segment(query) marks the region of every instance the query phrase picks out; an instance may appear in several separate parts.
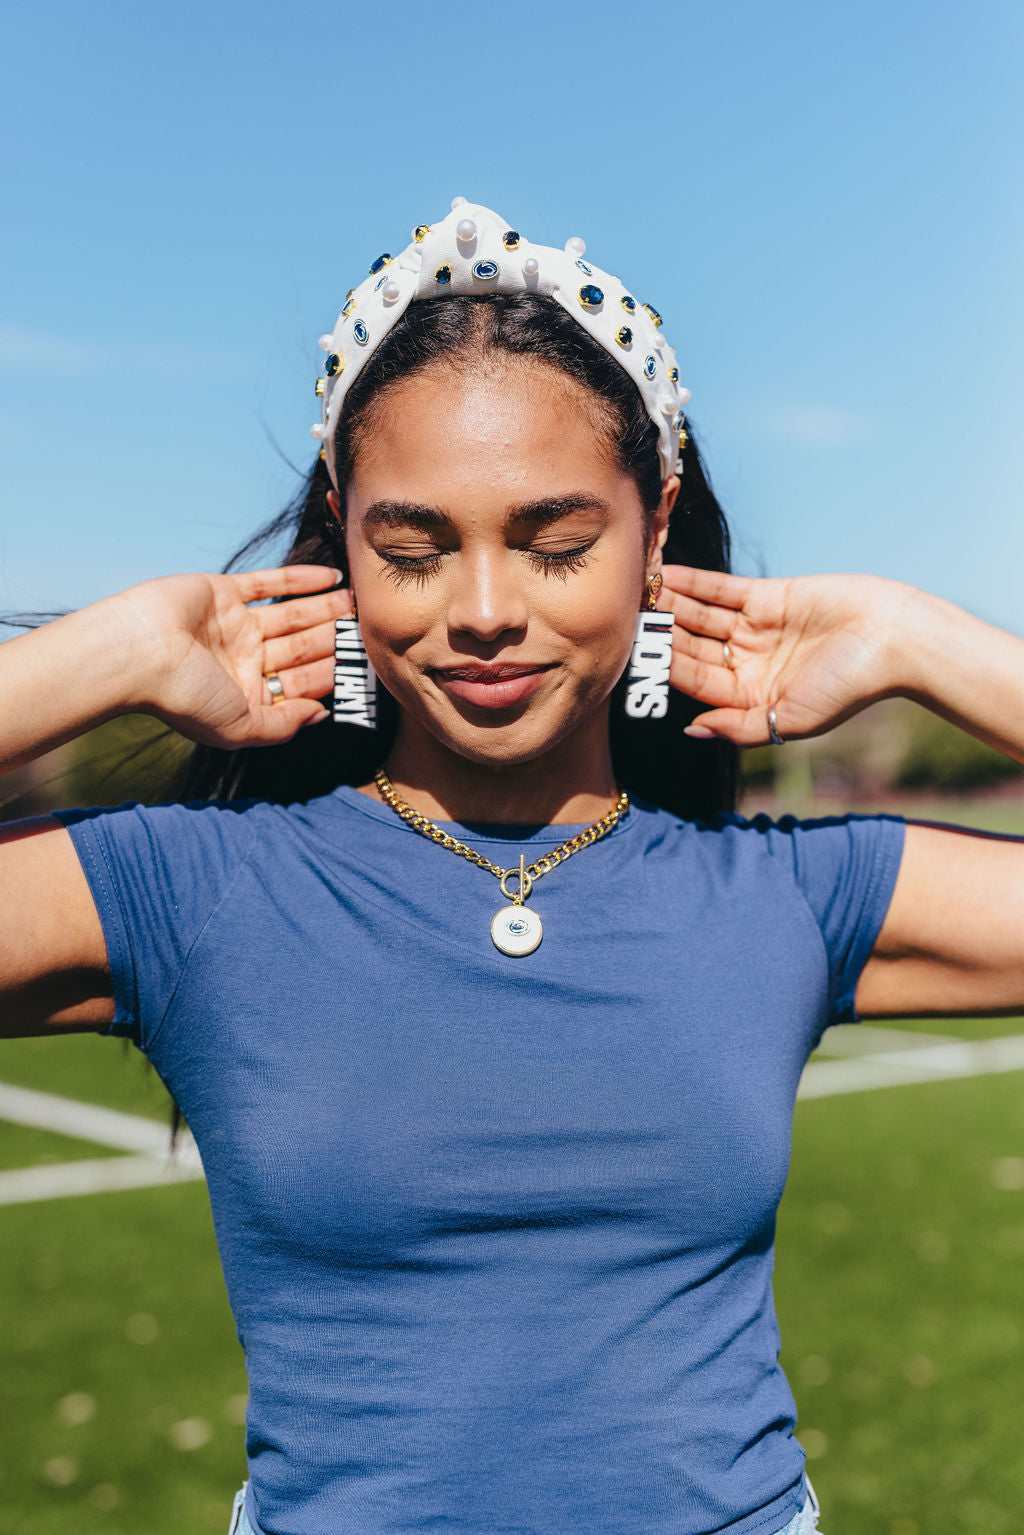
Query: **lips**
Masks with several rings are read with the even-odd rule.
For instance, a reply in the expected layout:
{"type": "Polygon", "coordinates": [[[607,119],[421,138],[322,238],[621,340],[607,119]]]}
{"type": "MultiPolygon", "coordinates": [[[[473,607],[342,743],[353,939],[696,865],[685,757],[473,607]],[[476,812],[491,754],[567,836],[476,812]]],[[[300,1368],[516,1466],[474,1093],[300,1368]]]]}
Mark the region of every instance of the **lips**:
{"type": "Polygon", "coordinates": [[[490,664],[476,663],[447,668],[433,669],[433,675],[441,687],[451,695],[473,705],[487,709],[501,709],[511,707],[529,696],[541,683],[545,674],[552,669],[552,663],[500,663],[490,664]]]}

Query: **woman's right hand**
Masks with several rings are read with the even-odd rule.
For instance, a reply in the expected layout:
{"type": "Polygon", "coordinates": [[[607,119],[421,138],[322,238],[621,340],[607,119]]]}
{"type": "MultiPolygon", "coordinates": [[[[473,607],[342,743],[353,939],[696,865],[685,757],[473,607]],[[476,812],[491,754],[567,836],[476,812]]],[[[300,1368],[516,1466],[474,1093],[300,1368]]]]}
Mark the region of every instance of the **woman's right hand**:
{"type": "Polygon", "coordinates": [[[159,718],[192,741],[225,749],[277,744],[289,740],[303,725],[325,716],[320,700],[333,691],[334,619],[352,614],[351,590],[336,587],[341,572],[323,565],[298,564],[237,574],[182,574],[146,580],[103,601],[110,617],[115,612],[148,658],[137,707],[159,718]],[[278,673],[285,695],[275,703],[265,680],[267,673],[278,673]],[[267,597],[288,599],[256,608],[247,605],[267,597]]]}

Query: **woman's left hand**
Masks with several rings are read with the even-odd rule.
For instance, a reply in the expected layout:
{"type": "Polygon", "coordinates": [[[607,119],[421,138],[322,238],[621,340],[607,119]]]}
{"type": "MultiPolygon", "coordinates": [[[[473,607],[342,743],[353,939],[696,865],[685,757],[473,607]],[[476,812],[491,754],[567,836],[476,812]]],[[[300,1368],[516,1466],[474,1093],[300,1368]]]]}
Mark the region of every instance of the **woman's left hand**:
{"type": "Polygon", "coordinates": [[[675,622],[670,684],[710,708],[695,717],[690,733],[717,736],[748,747],[769,742],[767,709],[774,704],[776,729],[784,741],[821,735],[876,700],[899,692],[897,634],[906,632],[906,612],[921,593],[909,584],[870,575],[833,574],[786,579],[746,578],[680,565],[663,566],[663,587],[657,606],[673,611],[675,622]]]}

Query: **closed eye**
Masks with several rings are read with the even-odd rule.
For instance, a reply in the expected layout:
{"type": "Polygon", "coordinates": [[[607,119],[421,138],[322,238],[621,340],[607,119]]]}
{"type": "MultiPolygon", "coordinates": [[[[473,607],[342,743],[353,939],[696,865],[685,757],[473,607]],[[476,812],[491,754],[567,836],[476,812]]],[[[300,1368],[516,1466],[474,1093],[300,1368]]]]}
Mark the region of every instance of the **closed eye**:
{"type": "Polygon", "coordinates": [[[442,550],[423,556],[410,556],[379,550],[378,555],[391,567],[386,573],[398,587],[411,583],[422,584],[439,569],[443,554],[442,550]]]}
{"type": "Polygon", "coordinates": [[[575,549],[555,552],[549,552],[538,550],[524,550],[533,565],[545,574],[554,574],[563,580],[572,572],[583,568],[587,562],[586,557],[591,546],[588,544],[575,549]]]}
{"type": "MultiPolygon", "coordinates": [[[[379,557],[391,567],[387,574],[399,586],[412,582],[422,584],[439,569],[445,554],[453,551],[437,551],[421,556],[404,555],[393,551],[378,550],[379,557]]],[[[589,543],[573,549],[561,551],[549,551],[525,548],[521,550],[535,569],[546,575],[554,574],[564,581],[570,573],[586,567],[586,557],[592,547],[589,543]]]]}

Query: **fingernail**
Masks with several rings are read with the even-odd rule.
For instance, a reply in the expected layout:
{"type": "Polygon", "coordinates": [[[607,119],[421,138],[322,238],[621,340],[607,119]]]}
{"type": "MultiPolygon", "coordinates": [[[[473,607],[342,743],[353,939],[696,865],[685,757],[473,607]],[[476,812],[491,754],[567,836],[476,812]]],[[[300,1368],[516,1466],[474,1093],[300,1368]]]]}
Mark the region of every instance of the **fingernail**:
{"type": "Polygon", "coordinates": [[[697,725],[692,725],[684,728],[684,733],[692,737],[700,739],[716,739],[716,732],[706,727],[697,725]]]}
{"type": "Polygon", "coordinates": [[[302,728],[320,723],[328,717],[330,711],[327,709],[322,709],[303,723],[302,728]]]}
{"type": "Polygon", "coordinates": [[[339,581],[343,580],[343,573],[340,569],[332,567],[328,567],[334,577],[339,581]]]}

